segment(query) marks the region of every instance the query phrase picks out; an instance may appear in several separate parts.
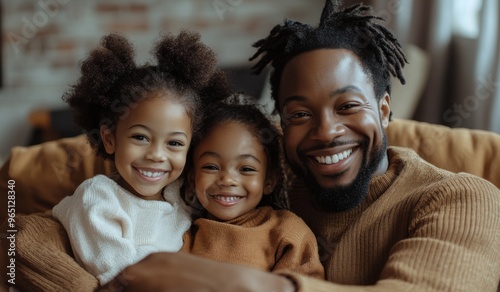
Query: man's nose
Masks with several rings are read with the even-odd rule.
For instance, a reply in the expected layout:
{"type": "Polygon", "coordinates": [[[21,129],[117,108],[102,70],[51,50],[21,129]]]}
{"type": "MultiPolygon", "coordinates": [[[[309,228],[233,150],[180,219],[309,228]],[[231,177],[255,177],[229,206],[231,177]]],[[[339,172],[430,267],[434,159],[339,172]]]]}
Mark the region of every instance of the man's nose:
{"type": "Polygon", "coordinates": [[[311,130],[311,138],[322,142],[326,144],[332,142],[336,138],[345,134],[346,132],[346,128],[342,121],[342,118],[337,116],[331,112],[325,111],[324,113],[316,118],[314,126],[311,130]]]}

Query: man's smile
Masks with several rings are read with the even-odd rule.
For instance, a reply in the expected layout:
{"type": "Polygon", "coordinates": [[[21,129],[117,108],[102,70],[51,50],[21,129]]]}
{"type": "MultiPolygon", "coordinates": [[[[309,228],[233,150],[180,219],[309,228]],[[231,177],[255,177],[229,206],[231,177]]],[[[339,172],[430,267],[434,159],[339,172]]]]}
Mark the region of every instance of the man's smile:
{"type": "Polygon", "coordinates": [[[320,163],[321,164],[325,164],[329,165],[331,164],[335,164],[351,155],[353,151],[352,147],[351,149],[346,150],[332,155],[324,156],[315,156],[316,161],[320,163]]]}

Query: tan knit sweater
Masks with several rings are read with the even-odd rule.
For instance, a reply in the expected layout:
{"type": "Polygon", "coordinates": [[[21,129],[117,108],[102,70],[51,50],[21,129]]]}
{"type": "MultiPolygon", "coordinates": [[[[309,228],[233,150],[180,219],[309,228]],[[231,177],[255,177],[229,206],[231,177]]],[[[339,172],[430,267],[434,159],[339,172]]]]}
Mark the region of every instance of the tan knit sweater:
{"type": "MultiPolygon", "coordinates": [[[[319,212],[312,208],[303,187],[297,186],[290,195],[292,207],[310,226],[319,239],[320,254],[325,266],[327,282],[292,272],[280,272],[294,278],[301,291],[495,291],[500,279],[500,190],[487,181],[468,174],[455,174],[435,168],[418,157],[412,150],[399,148],[388,148],[390,164],[387,174],[373,178],[367,199],[356,209],[346,212],[334,214],[319,212]]],[[[18,231],[17,266],[18,287],[26,291],[92,291],[97,285],[97,280],[80,267],[70,256],[71,252],[63,227],[52,216],[34,215],[16,217],[18,231]]]]}
{"type": "Polygon", "coordinates": [[[246,265],[266,271],[277,271],[286,269],[308,276],[324,279],[324,271],[318,256],[318,250],[315,236],[303,221],[293,213],[285,210],[274,210],[270,207],[262,207],[225,223],[203,218],[195,220],[190,230],[185,234],[183,251],[196,255],[224,262],[246,265]]]}
{"type": "Polygon", "coordinates": [[[323,213],[312,208],[305,186],[297,184],[290,195],[292,209],[305,220],[317,236],[321,258],[325,266],[327,280],[331,283],[289,273],[296,280],[300,291],[490,291],[496,291],[500,278],[500,190],[492,184],[480,178],[464,173],[454,174],[437,168],[425,162],[409,149],[390,147],[388,151],[390,163],[387,173],[372,179],[367,198],[358,208],[340,213],[323,213]]]}

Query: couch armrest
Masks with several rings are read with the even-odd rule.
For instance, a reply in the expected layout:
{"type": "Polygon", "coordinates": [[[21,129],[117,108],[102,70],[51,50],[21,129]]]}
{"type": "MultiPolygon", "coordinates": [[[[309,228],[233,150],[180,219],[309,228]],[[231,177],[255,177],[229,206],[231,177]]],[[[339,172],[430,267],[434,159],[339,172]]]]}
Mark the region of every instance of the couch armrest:
{"type": "MultiPolygon", "coordinates": [[[[10,157],[4,164],[0,170],[0,193],[7,194],[8,180],[15,180],[16,204],[16,213],[28,214],[45,211],[51,208],[67,195],[71,195],[79,184],[86,179],[98,174],[110,174],[114,169],[112,162],[96,157],[89,145],[84,134],[73,138],[67,138],[27,147],[14,147],[11,151],[10,157]]],[[[7,200],[0,200],[0,223],[7,217],[7,200]]]]}

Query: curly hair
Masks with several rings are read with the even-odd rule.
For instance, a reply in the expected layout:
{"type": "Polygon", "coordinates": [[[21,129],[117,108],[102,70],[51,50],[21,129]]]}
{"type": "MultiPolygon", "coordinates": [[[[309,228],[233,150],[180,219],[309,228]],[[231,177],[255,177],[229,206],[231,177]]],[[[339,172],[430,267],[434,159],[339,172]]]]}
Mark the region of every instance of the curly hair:
{"type": "Polygon", "coordinates": [[[378,101],[386,92],[391,93],[390,74],[398,78],[405,85],[405,80],[402,74],[402,69],[407,61],[404,53],[398,41],[388,29],[377,23],[382,18],[371,14],[371,7],[359,4],[344,9],[340,8],[339,1],[327,0],[323,9],[319,25],[315,27],[296,21],[286,19],[283,24],[276,25],[267,37],[258,41],[253,46],[259,49],[249,60],[252,61],[260,56],[259,60],[252,68],[254,73],[258,74],[270,63],[273,68],[270,79],[272,97],[275,102],[275,109],[279,110],[278,95],[281,75],[284,67],[294,56],[307,51],[326,48],[340,48],[347,49],[359,56],[368,75],[372,78],[375,95],[378,101]]]}
{"type": "MultiPolygon", "coordinates": [[[[231,122],[239,123],[245,125],[262,144],[267,158],[267,165],[266,174],[268,177],[272,174],[276,176],[277,185],[271,194],[264,196],[258,206],[270,206],[275,209],[288,209],[289,206],[286,191],[287,174],[283,166],[282,161],[284,157],[282,149],[282,144],[281,133],[275,125],[266,115],[262,109],[251,100],[245,99],[238,95],[233,95],[215,106],[211,106],[209,112],[205,117],[202,125],[200,129],[200,135],[192,141],[191,153],[190,153],[187,165],[190,171],[193,165],[192,158],[192,154],[194,150],[206,136],[220,125],[231,122]]],[[[191,202],[195,201],[195,194],[190,194],[186,201],[191,202]]],[[[200,206],[190,203],[196,208],[200,208],[200,206]]]]}
{"type": "Polygon", "coordinates": [[[173,98],[184,106],[192,121],[193,133],[197,132],[202,116],[202,109],[205,105],[218,101],[230,95],[232,91],[225,74],[217,66],[217,60],[214,52],[205,45],[201,43],[199,34],[192,32],[184,31],[176,36],[165,34],[159,39],[151,52],[156,58],[157,64],[153,65],[147,63],[143,65],[137,65],[134,60],[135,54],[133,46],[126,38],[118,34],[109,34],[102,38],[99,47],[91,51],[88,57],[82,61],[80,68],[81,76],[77,82],[63,95],[63,99],[69,104],[73,111],[76,124],[82,128],[86,134],[90,144],[95,150],[97,155],[107,159],[113,159],[113,155],[106,153],[99,131],[100,127],[105,126],[113,132],[119,119],[128,113],[131,107],[152,94],[159,93],[168,93],[169,98],[173,98]]]}

